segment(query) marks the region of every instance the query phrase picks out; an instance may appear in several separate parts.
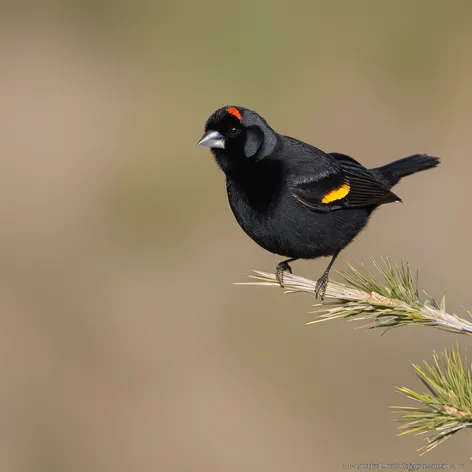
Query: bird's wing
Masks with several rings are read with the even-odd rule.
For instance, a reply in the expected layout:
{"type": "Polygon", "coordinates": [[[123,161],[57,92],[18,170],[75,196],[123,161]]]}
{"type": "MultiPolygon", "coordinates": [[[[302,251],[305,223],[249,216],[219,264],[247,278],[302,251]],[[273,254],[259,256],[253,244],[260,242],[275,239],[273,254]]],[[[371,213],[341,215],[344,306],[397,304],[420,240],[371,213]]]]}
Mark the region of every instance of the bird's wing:
{"type": "Polygon", "coordinates": [[[330,211],[345,208],[363,207],[377,205],[401,200],[382,183],[375,178],[368,170],[352,158],[343,154],[333,153],[328,155],[335,159],[332,164],[325,160],[322,171],[307,173],[305,168],[303,174],[292,178],[292,195],[303,204],[317,211],[330,211]]]}

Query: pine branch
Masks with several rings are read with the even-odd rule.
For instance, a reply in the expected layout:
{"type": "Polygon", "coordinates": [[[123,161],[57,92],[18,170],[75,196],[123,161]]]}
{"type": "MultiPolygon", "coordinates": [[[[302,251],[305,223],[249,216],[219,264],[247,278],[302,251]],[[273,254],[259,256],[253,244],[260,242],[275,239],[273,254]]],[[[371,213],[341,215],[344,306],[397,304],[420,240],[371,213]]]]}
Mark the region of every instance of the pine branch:
{"type": "MultiPolygon", "coordinates": [[[[345,283],[329,282],[323,302],[314,305],[316,318],[308,324],[340,318],[355,320],[368,320],[367,328],[390,328],[409,325],[434,327],[451,332],[472,335],[472,322],[468,320],[446,312],[446,301],[444,295],[438,305],[434,299],[429,297],[424,301],[420,300],[417,285],[407,264],[393,265],[389,259],[382,259],[382,264],[372,260],[378,274],[371,273],[362,263],[357,269],[348,264],[348,271],[338,271],[345,283]]],[[[428,393],[418,393],[406,387],[396,387],[397,391],[422,404],[418,407],[395,406],[394,410],[405,414],[397,421],[403,423],[400,427],[403,431],[399,435],[410,433],[417,435],[428,434],[426,445],[417,450],[420,455],[430,451],[439,444],[460,430],[472,427],[472,378],[470,366],[462,362],[458,349],[438,355],[434,352],[432,365],[425,362],[425,367],[412,364],[419,378],[427,389],[428,393]]],[[[314,295],[316,281],[285,273],[284,277],[285,293],[305,292],[314,295]]],[[[241,284],[280,287],[274,274],[254,270],[254,275],[248,276],[255,280],[241,284]]],[[[470,310],[465,311],[472,317],[470,310]]]]}
{"type": "MultiPolygon", "coordinates": [[[[404,264],[392,264],[389,259],[382,259],[382,263],[374,262],[380,280],[361,263],[358,269],[348,264],[348,271],[337,271],[343,278],[345,283],[329,282],[323,302],[315,304],[316,310],[311,313],[316,314],[316,318],[308,324],[340,318],[370,321],[365,327],[372,328],[390,328],[409,325],[429,326],[452,332],[472,335],[472,322],[468,320],[446,312],[446,301],[444,295],[439,304],[431,297],[422,303],[419,296],[417,285],[408,266],[404,264]]],[[[285,293],[297,293],[301,292],[314,293],[316,281],[286,273],[284,277],[285,293]]],[[[248,276],[257,281],[238,283],[242,285],[254,285],[280,287],[274,274],[254,270],[254,275],[248,276]]],[[[472,316],[471,312],[467,310],[468,315],[472,316]]]]}
{"type": "Polygon", "coordinates": [[[440,355],[433,353],[434,364],[425,363],[423,368],[416,364],[412,364],[418,376],[428,390],[428,393],[418,393],[406,387],[396,387],[397,391],[410,398],[423,404],[419,407],[402,407],[398,406],[392,407],[398,412],[405,412],[404,416],[396,421],[403,423],[399,428],[404,430],[398,436],[411,433],[416,435],[429,434],[426,440],[428,444],[417,450],[420,455],[425,454],[460,430],[472,427],[472,383],[470,366],[465,366],[461,358],[458,347],[454,350],[446,351],[440,355]]]}

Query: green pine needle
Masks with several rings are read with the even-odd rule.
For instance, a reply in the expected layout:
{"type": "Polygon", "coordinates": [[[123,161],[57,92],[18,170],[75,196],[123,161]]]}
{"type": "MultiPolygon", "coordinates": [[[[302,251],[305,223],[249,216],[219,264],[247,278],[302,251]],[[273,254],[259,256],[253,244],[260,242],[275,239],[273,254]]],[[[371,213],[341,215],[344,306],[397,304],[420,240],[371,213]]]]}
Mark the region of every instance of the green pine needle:
{"type": "Polygon", "coordinates": [[[404,412],[403,417],[395,421],[403,423],[399,428],[403,430],[399,435],[414,433],[415,435],[428,434],[426,445],[417,450],[420,455],[425,454],[460,430],[472,427],[472,387],[471,370],[466,361],[461,359],[458,347],[449,351],[445,350],[442,354],[433,353],[433,364],[424,363],[425,368],[416,364],[412,364],[418,376],[429,392],[419,393],[405,387],[396,387],[397,391],[412,399],[423,404],[419,407],[404,407],[394,406],[395,412],[404,412]]]}

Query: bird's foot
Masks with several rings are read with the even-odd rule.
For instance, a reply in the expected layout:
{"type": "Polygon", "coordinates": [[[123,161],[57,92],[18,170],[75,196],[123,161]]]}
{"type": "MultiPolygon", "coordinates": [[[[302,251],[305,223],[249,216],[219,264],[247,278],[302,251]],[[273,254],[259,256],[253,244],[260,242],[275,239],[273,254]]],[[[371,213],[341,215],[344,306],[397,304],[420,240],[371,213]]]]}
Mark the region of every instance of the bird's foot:
{"type": "Polygon", "coordinates": [[[324,300],[324,298],[326,291],[328,283],[328,273],[323,273],[323,275],[317,280],[314,293],[315,293],[315,298],[321,298],[321,300],[324,300]]]}
{"type": "Polygon", "coordinates": [[[287,261],[283,261],[277,265],[275,275],[277,281],[282,288],[284,287],[283,281],[284,277],[284,272],[287,271],[291,274],[292,274],[292,270],[290,266],[287,261]]]}

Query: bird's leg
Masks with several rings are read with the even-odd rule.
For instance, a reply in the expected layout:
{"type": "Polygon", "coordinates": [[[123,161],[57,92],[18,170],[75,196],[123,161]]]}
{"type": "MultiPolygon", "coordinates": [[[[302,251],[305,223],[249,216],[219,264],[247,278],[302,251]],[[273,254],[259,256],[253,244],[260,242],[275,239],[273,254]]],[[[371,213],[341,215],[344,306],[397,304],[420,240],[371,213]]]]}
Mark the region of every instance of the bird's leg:
{"type": "Polygon", "coordinates": [[[283,289],[284,286],[283,283],[284,272],[287,271],[291,273],[289,274],[292,274],[292,270],[289,264],[289,263],[297,260],[297,258],[293,258],[286,260],[279,263],[276,268],[275,276],[277,281],[283,289]]]}
{"type": "Polygon", "coordinates": [[[329,274],[331,268],[337,257],[339,253],[338,251],[337,253],[333,254],[332,258],[323,274],[322,275],[317,281],[315,288],[315,296],[317,299],[320,295],[321,301],[322,299],[323,301],[326,290],[328,282],[329,274]]]}

